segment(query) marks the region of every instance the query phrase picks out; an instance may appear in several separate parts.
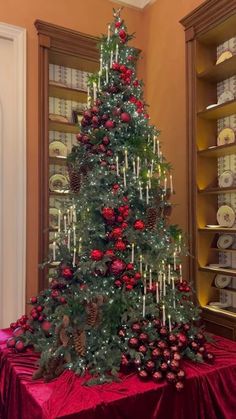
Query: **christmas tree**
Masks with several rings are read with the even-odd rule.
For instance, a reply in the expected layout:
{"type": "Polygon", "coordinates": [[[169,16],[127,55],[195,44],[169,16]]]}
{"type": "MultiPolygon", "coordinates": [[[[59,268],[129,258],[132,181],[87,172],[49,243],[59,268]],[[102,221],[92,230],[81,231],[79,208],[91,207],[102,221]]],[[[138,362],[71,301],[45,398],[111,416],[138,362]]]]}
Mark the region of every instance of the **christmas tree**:
{"type": "Polygon", "coordinates": [[[212,354],[206,351],[204,344],[205,337],[196,326],[200,311],[194,304],[191,284],[182,278],[181,256],[184,252],[183,235],[179,228],[169,223],[173,190],[171,167],[162,154],[159,139],[159,131],[150,124],[143,96],[143,84],[136,76],[136,66],[140,51],[127,45],[134,36],[128,33],[119,11],[114,11],[114,21],[108,27],[108,35],[101,38],[100,71],[91,77],[88,87],[88,106],[83,115],[80,132],[77,136],[78,145],[73,148],[68,160],[71,189],[74,193],[74,206],[66,221],[67,227],[57,244],[57,257],[60,261],[57,274],[47,289],[31,299],[32,309],[29,317],[23,316],[12,325],[13,337],[9,339],[8,346],[19,352],[31,344],[41,354],[40,365],[34,378],[43,376],[47,380],[59,375],[64,369],[69,368],[79,375],[89,372],[92,384],[117,379],[119,372],[136,371],[141,379],[166,380],[175,384],[177,389],[182,389],[185,375],[180,359],[187,357],[196,360],[212,360],[212,354]]]}

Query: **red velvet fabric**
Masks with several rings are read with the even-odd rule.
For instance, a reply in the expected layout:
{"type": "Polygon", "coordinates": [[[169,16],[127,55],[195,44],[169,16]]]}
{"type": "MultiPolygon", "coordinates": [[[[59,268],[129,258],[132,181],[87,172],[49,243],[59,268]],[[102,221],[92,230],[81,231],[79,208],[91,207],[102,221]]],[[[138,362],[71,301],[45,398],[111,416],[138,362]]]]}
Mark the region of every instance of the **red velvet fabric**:
{"type": "Polygon", "coordinates": [[[184,390],[179,393],[172,386],[165,383],[157,384],[151,382],[143,383],[134,374],[123,378],[121,382],[92,387],[81,386],[83,379],[76,377],[71,371],[66,371],[57,379],[45,384],[41,381],[32,381],[31,375],[35,368],[35,363],[38,358],[37,354],[30,351],[22,354],[16,354],[6,349],[5,341],[11,334],[9,330],[0,331],[0,419],[114,419],[236,419],[236,343],[216,336],[214,343],[209,345],[216,358],[214,365],[204,364],[196,364],[188,361],[184,362],[187,378],[184,390]]]}

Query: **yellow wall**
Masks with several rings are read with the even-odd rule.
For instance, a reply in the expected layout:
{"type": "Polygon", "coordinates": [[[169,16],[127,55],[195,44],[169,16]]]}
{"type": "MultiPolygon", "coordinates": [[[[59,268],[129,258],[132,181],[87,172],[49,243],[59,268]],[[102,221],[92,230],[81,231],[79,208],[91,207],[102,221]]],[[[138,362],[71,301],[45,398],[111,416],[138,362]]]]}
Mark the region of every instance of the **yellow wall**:
{"type": "MultiPolygon", "coordinates": [[[[131,8],[126,8],[123,13],[130,31],[138,33],[134,44],[143,50],[143,60],[139,68],[139,73],[144,76],[146,101],[150,104],[150,110],[151,122],[156,124],[162,131],[161,137],[165,154],[174,166],[174,181],[176,192],[176,201],[179,205],[174,212],[172,222],[178,222],[181,226],[186,227],[186,176],[185,87],[184,31],[178,21],[195,7],[203,2],[200,0],[157,0],[154,4],[141,11],[131,8]]],[[[28,172],[27,189],[27,298],[37,292],[38,236],[38,73],[38,46],[34,20],[39,19],[86,33],[97,36],[106,30],[106,26],[112,18],[112,7],[118,7],[108,0],[8,0],[2,2],[0,10],[0,21],[25,27],[27,31],[27,128],[28,135],[27,144],[27,168],[28,172]]]]}

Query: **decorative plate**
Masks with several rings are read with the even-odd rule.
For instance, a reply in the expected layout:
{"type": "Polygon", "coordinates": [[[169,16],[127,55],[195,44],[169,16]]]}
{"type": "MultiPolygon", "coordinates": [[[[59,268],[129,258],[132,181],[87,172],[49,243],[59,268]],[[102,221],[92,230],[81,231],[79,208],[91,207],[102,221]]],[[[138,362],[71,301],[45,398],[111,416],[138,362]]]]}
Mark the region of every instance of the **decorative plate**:
{"type": "Polygon", "coordinates": [[[228,234],[221,234],[217,241],[217,247],[221,249],[225,249],[229,248],[232,244],[234,239],[233,236],[232,236],[228,234]]]}
{"type": "Polygon", "coordinates": [[[58,209],[56,208],[50,208],[49,211],[49,226],[52,228],[58,228],[58,209]]]}
{"type": "Polygon", "coordinates": [[[217,58],[216,65],[217,65],[230,58],[233,56],[232,52],[228,50],[227,50],[222,53],[221,54],[218,59],[217,58]]]}
{"type": "Polygon", "coordinates": [[[61,174],[55,174],[51,176],[49,180],[49,186],[51,191],[56,192],[62,192],[60,193],[66,192],[69,188],[68,182],[65,176],[61,174]]]}
{"type": "Polygon", "coordinates": [[[67,148],[65,144],[60,141],[52,141],[49,146],[49,156],[52,157],[67,157],[67,148]]]}
{"type": "Polygon", "coordinates": [[[51,114],[50,112],[49,117],[49,119],[52,121],[58,122],[69,123],[68,119],[65,116],[57,114],[51,114]]]}
{"type": "Polygon", "coordinates": [[[227,90],[225,91],[219,96],[218,100],[218,104],[220,104],[225,103],[229,101],[234,100],[234,96],[233,92],[229,91],[231,90],[227,90]]]}
{"type": "Polygon", "coordinates": [[[218,135],[217,140],[217,145],[220,146],[230,144],[235,142],[235,134],[232,128],[223,128],[218,135]]]}
{"type": "Polygon", "coordinates": [[[214,280],[214,283],[217,288],[222,288],[220,289],[227,287],[231,282],[231,277],[229,276],[218,274],[217,274],[214,280]]]}
{"type": "Polygon", "coordinates": [[[221,205],[217,212],[217,221],[221,227],[229,227],[229,228],[233,226],[235,221],[235,215],[234,211],[230,206],[226,205],[221,205]]]}
{"type": "Polygon", "coordinates": [[[206,107],[207,110],[215,107],[218,106],[218,103],[214,103],[216,104],[211,104],[206,107]]]}
{"type": "Polygon", "coordinates": [[[233,185],[234,179],[234,175],[232,171],[230,170],[226,170],[220,175],[219,180],[219,187],[223,188],[230,187],[233,185]]]}

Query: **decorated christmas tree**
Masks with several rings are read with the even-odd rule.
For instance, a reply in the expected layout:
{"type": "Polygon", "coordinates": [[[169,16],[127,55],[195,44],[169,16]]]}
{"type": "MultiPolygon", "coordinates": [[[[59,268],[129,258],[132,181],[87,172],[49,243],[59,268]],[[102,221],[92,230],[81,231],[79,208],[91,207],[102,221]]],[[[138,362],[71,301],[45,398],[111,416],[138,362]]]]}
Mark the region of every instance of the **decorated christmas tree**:
{"type": "Polygon", "coordinates": [[[74,194],[74,205],[67,218],[65,234],[60,233],[56,248],[53,252],[54,259],[60,260],[56,277],[50,282],[50,287],[31,299],[32,308],[29,317],[23,316],[12,325],[13,337],[9,339],[8,346],[17,351],[23,351],[29,344],[41,353],[40,365],[34,377],[43,377],[47,380],[59,375],[65,369],[74,370],[77,375],[87,374],[91,383],[100,383],[118,378],[120,372],[136,372],[141,379],[166,380],[175,384],[178,390],[182,388],[185,374],[180,360],[185,357],[200,361],[212,359],[212,354],[206,351],[204,344],[205,338],[198,326],[199,309],[194,305],[192,288],[189,282],[182,278],[181,255],[185,253],[182,230],[168,222],[172,208],[170,200],[173,190],[171,167],[162,154],[159,139],[159,131],[150,124],[143,96],[143,84],[136,76],[136,66],[140,51],[127,45],[133,36],[128,33],[119,11],[114,11],[114,21],[108,27],[108,35],[101,38],[100,71],[91,77],[88,87],[88,105],[83,114],[77,145],[73,148],[68,160],[71,190],[74,194]]]}

